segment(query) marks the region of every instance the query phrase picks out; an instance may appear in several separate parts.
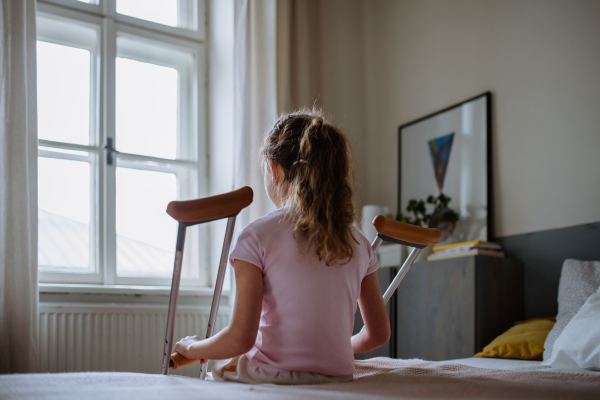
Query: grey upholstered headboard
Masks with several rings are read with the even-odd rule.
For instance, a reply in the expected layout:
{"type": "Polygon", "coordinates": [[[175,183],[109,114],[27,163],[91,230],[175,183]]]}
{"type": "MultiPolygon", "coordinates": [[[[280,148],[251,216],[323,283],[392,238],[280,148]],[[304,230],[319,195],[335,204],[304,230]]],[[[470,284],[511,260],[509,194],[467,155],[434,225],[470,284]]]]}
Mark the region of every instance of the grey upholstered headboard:
{"type": "Polygon", "coordinates": [[[600,222],[581,225],[501,238],[497,239],[502,245],[508,257],[524,261],[525,287],[525,318],[555,316],[557,312],[557,298],[559,281],[562,265],[565,259],[570,258],[582,260],[600,260],[600,222]]]}

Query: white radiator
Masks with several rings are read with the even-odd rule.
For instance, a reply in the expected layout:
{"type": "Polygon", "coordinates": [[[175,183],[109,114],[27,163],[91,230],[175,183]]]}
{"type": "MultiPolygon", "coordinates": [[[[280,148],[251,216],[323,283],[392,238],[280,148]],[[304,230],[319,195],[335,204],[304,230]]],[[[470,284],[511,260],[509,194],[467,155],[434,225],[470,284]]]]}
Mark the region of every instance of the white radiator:
{"type": "MultiPolygon", "coordinates": [[[[40,372],[109,371],[122,371],[148,373],[160,373],[166,326],[167,308],[155,305],[124,304],[40,303],[40,372]]],[[[179,305],[177,311],[174,335],[175,342],[183,337],[196,334],[202,338],[205,336],[210,307],[179,305]]],[[[215,333],[223,328],[229,322],[230,308],[226,305],[220,305],[215,333]]],[[[170,373],[198,377],[199,364],[195,364],[170,373]]]]}

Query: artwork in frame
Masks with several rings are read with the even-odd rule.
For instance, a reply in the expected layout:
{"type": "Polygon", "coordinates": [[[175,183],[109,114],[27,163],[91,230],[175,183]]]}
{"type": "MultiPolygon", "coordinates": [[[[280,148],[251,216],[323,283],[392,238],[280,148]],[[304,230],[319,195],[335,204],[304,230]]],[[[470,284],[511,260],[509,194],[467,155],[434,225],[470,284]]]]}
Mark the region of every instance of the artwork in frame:
{"type": "Polygon", "coordinates": [[[493,229],[491,165],[491,93],[487,92],[452,106],[405,124],[399,127],[399,159],[398,210],[404,213],[410,199],[425,199],[430,195],[436,197],[443,193],[452,199],[449,206],[461,216],[458,222],[447,227],[448,231],[444,233],[444,244],[475,240],[493,240],[493,229]]]}

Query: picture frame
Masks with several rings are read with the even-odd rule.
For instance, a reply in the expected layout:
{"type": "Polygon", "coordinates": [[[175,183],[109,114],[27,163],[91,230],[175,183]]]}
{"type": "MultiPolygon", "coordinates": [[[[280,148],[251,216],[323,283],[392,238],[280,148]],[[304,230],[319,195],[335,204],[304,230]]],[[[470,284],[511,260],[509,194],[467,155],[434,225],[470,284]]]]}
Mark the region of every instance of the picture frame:
{"type": "Polygon", "coordinates": [[[398,129],[398,148],[399,152],[398,177],[398,211],[405,214],[409,199],[425,200],[430,195],[436,197],[443,193],[452,199],[447,207],[459,213],[459,220],[451,226],[439,227],[443,232],[443,241],[439,244],[446,244],[476,240],[491,241],[494,237],[492,166],[491,92],[489,91],[402,125],[398,129]]]}

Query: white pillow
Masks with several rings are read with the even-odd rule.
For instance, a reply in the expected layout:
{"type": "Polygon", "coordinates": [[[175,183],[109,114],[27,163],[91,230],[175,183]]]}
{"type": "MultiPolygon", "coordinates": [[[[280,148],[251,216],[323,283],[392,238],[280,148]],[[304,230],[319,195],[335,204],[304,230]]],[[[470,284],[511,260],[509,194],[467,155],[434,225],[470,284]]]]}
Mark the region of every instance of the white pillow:
{"type": "Polygon", "coordinates": [[[577,313],[566,326],[555,342],[550,360],[544,360],[543,365],[550,365],[554,368],[583,368],[587,369],[600,370],[600,287],[596,293],[591,295],[577,313]]]}
{"type": "Polygon", "coordinates": [[[555,341],[560,335],[569,322],[577,313],[589,297],[597,291],[600,286],[600,261],[583,261],[571,259],[566,259],[563,264],[559,285],[558,298],[558,313],[556,323],[548,335],[544,345],[545,349],[543,356],[544,361],[551,358],[553,346],[555,341]]]}

